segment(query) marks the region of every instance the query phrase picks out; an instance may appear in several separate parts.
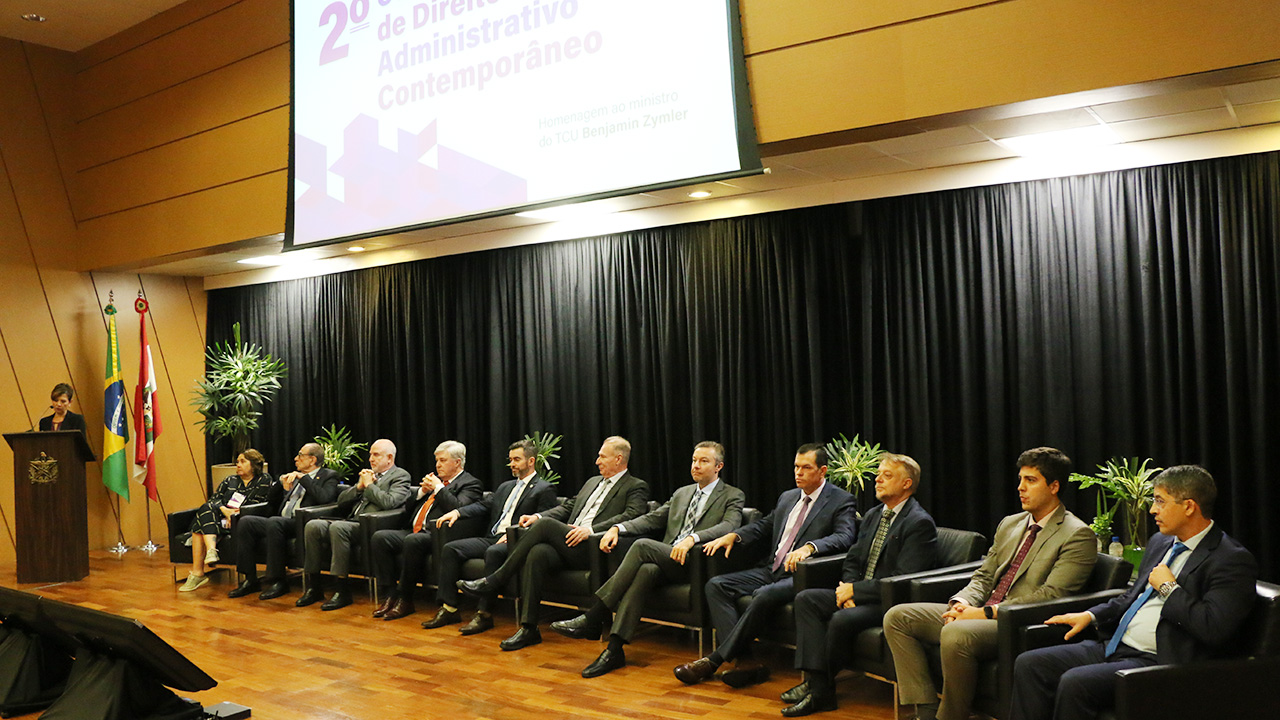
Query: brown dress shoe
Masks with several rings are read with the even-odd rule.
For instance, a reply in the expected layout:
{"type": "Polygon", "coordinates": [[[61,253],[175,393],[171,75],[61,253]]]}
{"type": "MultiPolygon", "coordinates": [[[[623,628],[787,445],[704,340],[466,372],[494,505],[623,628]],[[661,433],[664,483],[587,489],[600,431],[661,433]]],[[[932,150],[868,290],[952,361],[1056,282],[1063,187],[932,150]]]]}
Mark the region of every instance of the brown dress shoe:
{"type": "Polygon", "coordinates": [[[459,629],[460,634],[465,635],[472,635],[481,633],[490,630],[495,626],[491,615],[481,613],[477,612],[468,622],[459,629]]]}
{"type": "Polygon", "coordinates": [[[386,613],[394,607],[398,601],[398,599],[394,593],[389,593],[385,600],[373,611],[372,616],[375,618],[380,618],[384,617],[386,613]]]}
{"type": "Polygon", "coordinates": [[[435,629],[446,625],[459,623],[461,620],[459,611],[450,611],[443,607],[441,607],[432,619],[422,623],[422,627],[426,629],[435,629]]]}
{"type": "Polygon", "coordinates": [[[765,682],[770,678],[770,671],[768,667],[757,663],[738,664],[734,667],[719,674],[719,679],[730,687],[738,689],[765,682]]]}
{"type": "Polygon", "coordinates": [[[385,621],[396,620],[415,613],[416,611],[413,601],[409,598],[405,598],[397,601],[394,606],[387,610],[382,619],[385,621]]]}
{"type": "Polygon", "coordinates": [[[682,664],[674,668],[675,677],[687,685],[693,685],[713,677],[717,668],[708,658],[704,657],[693,662],[682,664]]]}

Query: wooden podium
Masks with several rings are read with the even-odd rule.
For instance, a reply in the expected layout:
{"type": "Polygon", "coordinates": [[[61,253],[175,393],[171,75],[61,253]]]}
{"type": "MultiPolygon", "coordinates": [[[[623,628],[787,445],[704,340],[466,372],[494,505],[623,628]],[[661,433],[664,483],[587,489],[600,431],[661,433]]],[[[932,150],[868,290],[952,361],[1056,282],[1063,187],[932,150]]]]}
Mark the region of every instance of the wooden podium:
{"type": "Polygon", "coordinates": [[[89,574],[85,463],[96,459],[83,434],[76,430],[65,431],[9,433],[4,435],[14,453],[14,481],[17,566],[17,582],[24,583],[77,581],[89,574]]]}

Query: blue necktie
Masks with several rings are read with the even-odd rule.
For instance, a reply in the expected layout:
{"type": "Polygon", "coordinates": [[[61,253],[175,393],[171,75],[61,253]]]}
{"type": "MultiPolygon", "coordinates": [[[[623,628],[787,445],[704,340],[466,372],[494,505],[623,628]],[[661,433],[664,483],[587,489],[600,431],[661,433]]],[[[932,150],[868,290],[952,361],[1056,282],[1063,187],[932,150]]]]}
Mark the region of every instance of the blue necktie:
{"type": "MultiPolygon", "coordinates": [[[[1110,657],[1117,649],[1132,620],[1139,610],[1156,590],[1148,582],[1145,590],[1131,605],[1122,618],[1114,634],[1109,641],[1106,647],[1105,656],[1110,657]]],[[[1181,542],[1175,542],[1165,562],[1166,566],[1171,566],[1179,554],[1189,548],[1181,542]]]]}

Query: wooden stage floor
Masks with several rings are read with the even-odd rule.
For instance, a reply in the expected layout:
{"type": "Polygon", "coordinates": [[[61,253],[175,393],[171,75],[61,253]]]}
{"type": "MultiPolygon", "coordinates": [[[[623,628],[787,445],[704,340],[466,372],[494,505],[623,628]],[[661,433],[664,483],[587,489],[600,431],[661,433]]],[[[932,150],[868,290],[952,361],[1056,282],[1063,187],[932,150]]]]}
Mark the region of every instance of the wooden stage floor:
{"type": "MultiPolygon", "coordinates": [[[[41,586],[16,584],[13,567],[0,568],[3,585],[138,619],[218,681],[218,687],[190,696],[207,706],[228,701],[252,708],[253,717],[280,720],[388,720],[433,718],[515,720],[534,719],[632,720],[665,719],[725,720],[781,718],[779,694],[799,681],[788,651],[779,649],[764,656],[774,670],[771,681],[745,690],[732,690],[716,680],[687,688],[672,676],[673,666],[698,657],[692,633],[650,625],[627,649],[628,666],[600,678],[585,680],[578,674],[604,647],[600,643],[567,639],[542,626],[543,643],[517,652],[502,652],[497,644],[516,629],[509,604],[500,608],[493,631],[465,638],[453,626],[432,631],[419,626],[436,612],[434,602],[419,602],[418,614],[389,623],[372,618],[368,595],[358,592],[354,606],[331,612],[293,607],[301,586],[296,580],[293,594],[271,601],[226,598],[234,572],[217,572],[209,584],[193,593],[177,593],[165,548],[151,557],[134,550],[119,558],[105,552],[91,553],[91,576],[80,582],[41,586]]],[[[815,716],[883,720],[895,718],[890,685],[861,677],[849,677],[839,683],[840,710],[815,716]]]]}

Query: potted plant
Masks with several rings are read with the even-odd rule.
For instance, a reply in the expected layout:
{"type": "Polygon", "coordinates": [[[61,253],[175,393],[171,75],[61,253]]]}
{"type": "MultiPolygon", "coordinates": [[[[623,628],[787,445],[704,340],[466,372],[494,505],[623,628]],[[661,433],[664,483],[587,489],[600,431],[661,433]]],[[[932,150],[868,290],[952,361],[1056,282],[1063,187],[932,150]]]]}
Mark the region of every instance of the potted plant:
{"type": "Polygon", "coordinates": [[[338,428],[335,424],[327,428],[323,428],[321,433],[313,438],[314,442],[320,445],[324,452],[324,466],[336,471],[345,479],[354,470],[359,466],[361,453],[368,449],[368,443],[358,443],[354,442],[350,433],[345,427],[338,428]]]}
{"type": "Polygon", "coordinates": [[[544,480],[551,484],[557,484],[561,476],[551,468],[550,459],[560,459],[558,453],[563,436],[536,431],[531,435],[527,435],[522,439],[530,441],[536,446],[536,460],[535,467],[544,480]]]}
{"type": "Polygon", "coordinates": [[[885,454],[880,445],[862,441],[857,433],[852,440],[840,434],[838,438],[829,441],[825,446],[828,462],[827,478],[856,496],[862,492],[867,477],[874,477],[885,454]]]}
{"type": "Polygon", "coordinates": [[[262,407],[274,397],[287,373],[287,369],[281,359],[275,358],[256,345],[242,343],[240,326],[237,322],[233,327],[234,343],[216,343],[206,351],[206,376],[196,381],[192,404],[202,416],[197,422],[205,434],[215,440],[230,439],[232,447],[232,460],[249,447],[250,433],[257,428],[262,407]]]}
{"type": "Polygon", "coordinates": [[[1127,458],[1118,460],[1114,458],[1099,466],[1099,472],[1092,476],[1074,473],[1070,476],[1070,480],[1079,484],[1082,489],[1098,487],[1097,510],[1093,526],[1095,533],[1104,526],[1108,535],[1117,510],[1123,508],[1128,543],[1125,550],[1125,559],[1130,561],[1136,568],[1140,562],[1146,535],[1146,519],[1153,497],[1152,477],[1164,468],[1148,467],[1152,460],[1148,458],[1139,462],[1137,458],[1127,458]]]}

